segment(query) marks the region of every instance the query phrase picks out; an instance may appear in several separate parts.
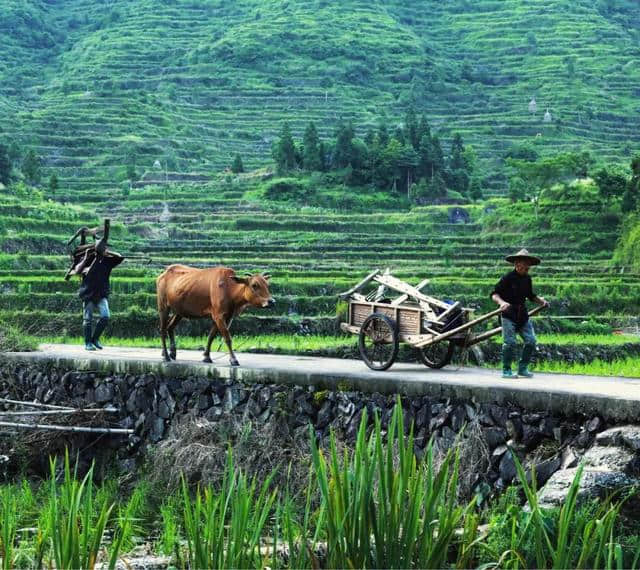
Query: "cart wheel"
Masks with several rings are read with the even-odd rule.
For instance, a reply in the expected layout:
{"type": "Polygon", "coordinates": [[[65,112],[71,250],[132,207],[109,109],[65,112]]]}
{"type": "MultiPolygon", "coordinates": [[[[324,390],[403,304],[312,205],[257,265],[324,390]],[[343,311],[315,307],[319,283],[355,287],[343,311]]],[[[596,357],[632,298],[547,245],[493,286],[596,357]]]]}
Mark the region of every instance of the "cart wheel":
{"type": "Polygon", "coordinates": [[[451,341],[444,340],[418,349],[418,354],[422,363],[428,367],[438,369],[443,367],[450,363],[452,358],[455,346],[453,342],[451,341]]]}
{"type": "Polygon", "coordinates": [[[373,313],[366,318],[361,327],[359,335],[359,348],[362,358],[369,368],[376,370],[386,370],[393,364],[398,354],[399,344],[396,322],[386,315],[379,313],[373,313]]]}

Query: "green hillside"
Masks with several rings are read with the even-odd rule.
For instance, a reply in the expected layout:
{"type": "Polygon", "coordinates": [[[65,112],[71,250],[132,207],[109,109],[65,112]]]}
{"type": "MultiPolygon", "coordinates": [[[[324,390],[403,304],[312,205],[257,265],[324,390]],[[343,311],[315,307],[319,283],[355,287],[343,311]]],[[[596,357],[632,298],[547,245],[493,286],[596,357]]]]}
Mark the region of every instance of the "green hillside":
{"type": "Polygon", "coordinates": [[[400,122],[410,104],[427,116],[446,149],[453,132],[459,132],[476,149],[488,188],[503,192],[502,160],[512,145],[528,141],[542,155],[561,150],[591,149],[600,160],[625,163],[640,141],[640,3],[623,0],[457,0],[317,1],[209,0],[58,0],[5,0],[0,7],[0,141],[35,149],[44,162],[44,177],[55,171],[63,188],[89,190],[117,186],[125,179],[126,167],[134,162],[138,174],[151,170],[156,159],[171,177],[189,174],[203,179],[229,166],[238,152],[249,169],[269,164],[272,144],[286,119],[297,139],[311,119],[328,140],[340,120],[353,120],[360,137],[383,116],[391,127],[400,122]],[[528,109],[533,96],[538,104],[535,113],[528,109]]]}

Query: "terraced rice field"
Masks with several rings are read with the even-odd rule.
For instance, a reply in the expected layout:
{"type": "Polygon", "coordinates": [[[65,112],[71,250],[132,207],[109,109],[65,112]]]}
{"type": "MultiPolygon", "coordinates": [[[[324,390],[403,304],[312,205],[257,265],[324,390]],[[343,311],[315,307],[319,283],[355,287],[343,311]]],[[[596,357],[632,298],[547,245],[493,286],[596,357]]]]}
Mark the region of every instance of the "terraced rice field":
{"type": "MultiPolygon", "coordinates": [[[[126,201],[114,196],[92,201],[92,191],[74,193],[75,207],[63,207],[54,202],[28,203],[6,198],[0,203],[1,248],[0,263],[0,320],[14,323],[35,336],[80,334],[80,301],[76,298],[77,281],[63,281],[68,261],[65,255],[65,242],[80,225],[97,225],[104,216],[112,219],[112,245],[118,251],[148,256],[148,261],[130,260],[113,272],[111,306],[114,316],[112,334],[121,337],[153,337],[156,333],[155,278],[167,264],[179,262],[200,266],[223,264],[244,271],[270,271],[276,306],[272,311],[250,310],[233,324],[237,333],[337,334],[338,315],[345,310],[337,296],[375,268],[390,268],[396,276],[416,283],[427,276],[431,281],[424,291],[441,298],[458,300],[483,312],[494,307],[488,296],[494,283],[508,268],[503,256],[525,245],[543,258],[544,263],[534,270],[536,290],[552,302],[552,311],[540,326],[542,330],[573,331],[579,322],[590,319],[619,327],[640,311],[639,277],[609,263],[618,230],[600,204],[582,204],[579,215],[558,218],[558,204],[542,204],[538,218],[532,218],[532,204],[513,206],[501,201],[468,207],[472,222],[465,224],[448,223],[448,206],[418,208],[408,211],[347,214],[247,200],[252,185],[238,182],[234,190],[222,190],[214,184],[199,188],[199,193],[189,186],[171,187],[165,202],[162,189],[147,187],[126,201]],[[521,211],[537,225],[519,229],[512,212],[521,211]]],[[[182,335],[202,336],[209,324],[203,320],[182,322],[177,332],[182,335]]]]}

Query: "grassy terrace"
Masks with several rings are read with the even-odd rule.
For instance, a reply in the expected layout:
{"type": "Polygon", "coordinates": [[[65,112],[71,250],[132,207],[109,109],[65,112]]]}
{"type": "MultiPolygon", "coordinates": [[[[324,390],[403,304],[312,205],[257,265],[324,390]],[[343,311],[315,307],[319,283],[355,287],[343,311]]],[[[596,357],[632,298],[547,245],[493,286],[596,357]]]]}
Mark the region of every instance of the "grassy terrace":
{"type": "MultiPolygon", "coordinates": [[[[273,277],[272,290],[277,302],[272,311],[250,310],[233,324],[236,332],[250,335],[263,332],[297,335],[319,334],[334,335],[345,306],[336,298],[374,268],[390,267],[397,276],[414,283],[428,276],[427,293],[441,298],[458,300],[482,313],[494,308],[488,294],[508,265],[502,261],[504,255],[525,244],[545,259],[534,271],[537,292],[551,301],[553,310],[539,323],[540,331],[601,332],[608,327],[628,326],[640,310],[638,276],[611,264],[610,259],[618,232],[619,215],[586,197],[578,212],[563,202],[542,202],[536,215],[533,204],[510,204],[501,199],[466,207],[472,219],[468,224],[449,224],[449,206],[436,206],[384,212],[346,213],[260,200],[261,180],[249,178],[230,183],[222,178],[197,187],[178,185],[166,189],[172,200],[164,201],[165,188],[149,187],[137,189],[126,199],[79,204],[65,214],[57,202],[31,203],[7,197],[0,202],[0,242],[5,253],[0,254],[0,318],[36,336],[78,335],[80,325],[77,280],[62,281],[67,265],[64,243],[79,225],[96,225],[103,216],[113,218],[112,244],[117,250],[147,255],[148,261],[130,260],[113,272],[111,304],[114,315],[113,335],[132,338],[156,335],[155,277],[170,263],[180,262],[200,266],[226,264],[240,271],[269,271],[273,277]],[[223,191],[227,196],[212,211],[202,208],[223,191]]],[[[196,344],[209,325],[205,320],[181,323],[178,334],[193,337],[196,344]]]]}

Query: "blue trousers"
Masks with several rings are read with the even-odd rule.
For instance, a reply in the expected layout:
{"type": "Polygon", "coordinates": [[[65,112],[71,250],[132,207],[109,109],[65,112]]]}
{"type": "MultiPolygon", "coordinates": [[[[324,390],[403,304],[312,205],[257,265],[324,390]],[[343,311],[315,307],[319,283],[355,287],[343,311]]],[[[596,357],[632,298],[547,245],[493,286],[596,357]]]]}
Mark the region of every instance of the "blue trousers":
{"type": "Polygon", "coordinates": [[[521,336],[525,345],[530,345],[535,347],[537,341],[531,320],[529,320],[519,328],[512,320],[503,317],[502,322],[503,343],[508,346],[515,347],[517,342],[517,333],[521,336]]]}
{"type": "Polygon", "coordinates": [[[529,363],[535,350],[536,344],[537,343],[533,326],[530,320],[523,325],[519,327],[512,321],[506,318],[502,318],[503,347],[502,352],[503,370],[507,371],[511,369],[511,364],[516,354],[517,333],[521,336],[524,342],[524,345],[518,367],[519,372],[526,370],[529,363]]]}
{"type": "Polygon", "coordinates": [[[107,298],[101,298],[98,302],[90,301],[85,301],[83,304],[83,325],[90,325],[92,322],[94,310],[99,313],[100,318],[109,319],[110,315],[109,307],[107,298]]]}

